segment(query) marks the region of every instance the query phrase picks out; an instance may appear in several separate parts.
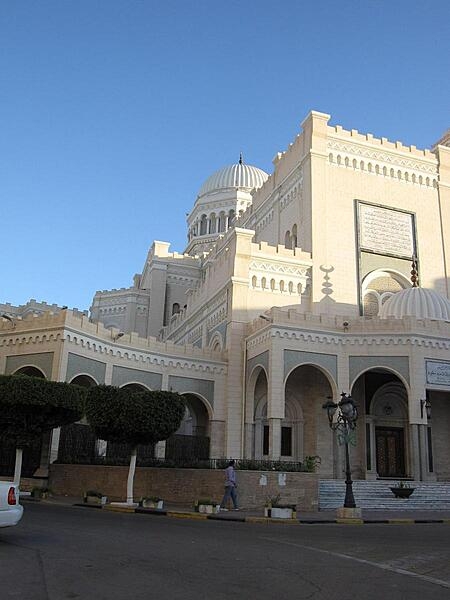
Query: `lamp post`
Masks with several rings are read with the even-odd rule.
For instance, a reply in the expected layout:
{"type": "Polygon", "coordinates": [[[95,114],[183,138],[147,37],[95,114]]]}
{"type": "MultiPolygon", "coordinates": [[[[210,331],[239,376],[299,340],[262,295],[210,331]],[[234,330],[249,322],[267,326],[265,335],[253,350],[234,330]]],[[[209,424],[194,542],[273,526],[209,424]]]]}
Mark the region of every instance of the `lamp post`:
{"type": "Polygon", "coordinates": [[[334,403],[330,398],[323,406],[327,413],[330,428],[334,431],[339,431],[338,442],[345,445],[346,471],[346,491],[344,504],[344,508],[348,508],[355,509],[356,505],[353,493],[349,453],[349,443],[354,444],[354,436],[353,432],[355,429],[358,416],[356,405],[350,395],[342,392],[340,402],[334,403]]]}

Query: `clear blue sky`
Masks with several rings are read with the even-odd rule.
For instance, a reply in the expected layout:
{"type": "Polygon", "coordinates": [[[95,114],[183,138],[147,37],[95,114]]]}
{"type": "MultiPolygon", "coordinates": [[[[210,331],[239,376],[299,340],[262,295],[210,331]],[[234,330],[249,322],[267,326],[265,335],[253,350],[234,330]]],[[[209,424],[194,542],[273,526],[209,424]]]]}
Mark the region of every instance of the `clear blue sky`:
{"type": "Polygon", "coordinates": [[[274,153],[285,149],[298,133],[301,121],[311,109],[331,113],[331,123],[427,148],[450,126],[450,2],[441,1],[351,0],[332,1],[270,0],[5,0],[0,3],[0,188],[1,216],[0,302],[22,304],[31,298],[87,309],[96,290],[130,286],[133,274],[141,271],[152,240],[172,241],[172,250],[184,250],[186,237],[185,215],[191,208],[202,182],[217,169],[237,161],[241,150],[246,161],[270,172],[274,153]]]}

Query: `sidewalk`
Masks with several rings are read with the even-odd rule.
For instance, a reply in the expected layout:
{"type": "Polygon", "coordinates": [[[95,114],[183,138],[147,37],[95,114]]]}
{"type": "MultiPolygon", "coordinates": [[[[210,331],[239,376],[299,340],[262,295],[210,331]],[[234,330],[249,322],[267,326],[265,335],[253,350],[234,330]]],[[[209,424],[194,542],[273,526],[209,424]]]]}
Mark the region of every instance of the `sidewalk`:
{"type": "Polygon", "coordinates": [[[212,520],[266,524],[271,523],[278,524],[282,523],[289,524],[330,524],[334,523],[343,524],[392,524],[437,523],[450,524],[450,510],[432,510],[428,511],[422,510],[362,510],[362,519],[337,519],[335,510],[328,510],[311,513],[298,511],[296,519],[270,519],[263,516],[263,509],[243,509],[236,511],[222,512],[218,514],[207,515],[195,512],[192,506],[184,506],[167,504],[163,510],[107,505],[89,505],[82,502],[81,498],[64,496],[53,496],[44,500],[36,500],[26,496],[21,496],[21,502],[40,502],[46,504],[61,505],[69,507],[77,507],[143,514],[168,517],[201,520],[212,520]]]}

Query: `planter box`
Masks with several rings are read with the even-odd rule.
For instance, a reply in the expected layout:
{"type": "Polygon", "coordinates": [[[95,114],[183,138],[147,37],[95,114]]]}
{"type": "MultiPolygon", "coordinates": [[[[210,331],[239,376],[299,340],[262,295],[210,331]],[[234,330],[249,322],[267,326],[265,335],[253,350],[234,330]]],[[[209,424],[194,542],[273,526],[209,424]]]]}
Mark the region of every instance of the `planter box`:
{"type": "Polygon", "coordinates": [[[84,496],[84,502],[89,504],[104,505],[105,505],[107,501],[107,497],[105,496],[100,497],[96,496],[91,496],[88,495],[84,496]]]}
{"type": "Polygon", "coordinates": [[[293,508],[291,507],[272,507],[270,510],[270,517],[273,518],[286,519],[290,519],[295,518],[295,512],[293,508]]]}
{"type": "Polygon", "coordinates": [[[404,488],[396,487],[392,487],[390,488],[396,498],[404,498],[402,499],[408,498],[411,496],[415,489],[416,488],[412,488],[402,487],[404,488]]]}
{"type": "Polygon", "coordinates": [[[142,507],[146,508],[159,509],[163,509],[163,500],[158,500],[158,501],[146,499],[143,499],[140,503],[142,507]]]}
{"type": "Polygon", "coordinates": [[[49,493],[47,492],[42,492],[39,490],[35,490],[31,492],[31,497],[32,497],[36,499],[47,499],[49,495],[49,493]]]}
{"type": "Polygon", "coordinates": [[[198,512],[204,514],[215,514],[219,513],[220,507],[220,505],[208,504],[199,504],[198,507],[198,512]]]}

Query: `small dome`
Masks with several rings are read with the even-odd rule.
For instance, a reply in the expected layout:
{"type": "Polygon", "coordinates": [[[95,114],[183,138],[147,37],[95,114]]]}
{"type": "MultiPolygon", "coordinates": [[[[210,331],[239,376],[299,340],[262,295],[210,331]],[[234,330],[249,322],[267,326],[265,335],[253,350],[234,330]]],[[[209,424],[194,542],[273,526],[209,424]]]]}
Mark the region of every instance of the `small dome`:
{"type": "Polygon", "coordinates": [[[428,319],[450,321],[450,301],[443,296],[432,290],[418,287],[412,287],[396,293],[387,300],[380,310],[380,318],[387,318],[392,317],[400,319],[406,316],[410,316],[422,319],[428,319]]]}
{"type": "Polygon", "coordinates": [[[213,191],[229,188],[242,188],[248,191],[261,187],[268,178],[268,174],[259,168],[245,164],[240,161],[238,164],[234,164],[220,169],[214,173],[205,181],[200,190],[198,196],[200,197],[213,191]]]}

